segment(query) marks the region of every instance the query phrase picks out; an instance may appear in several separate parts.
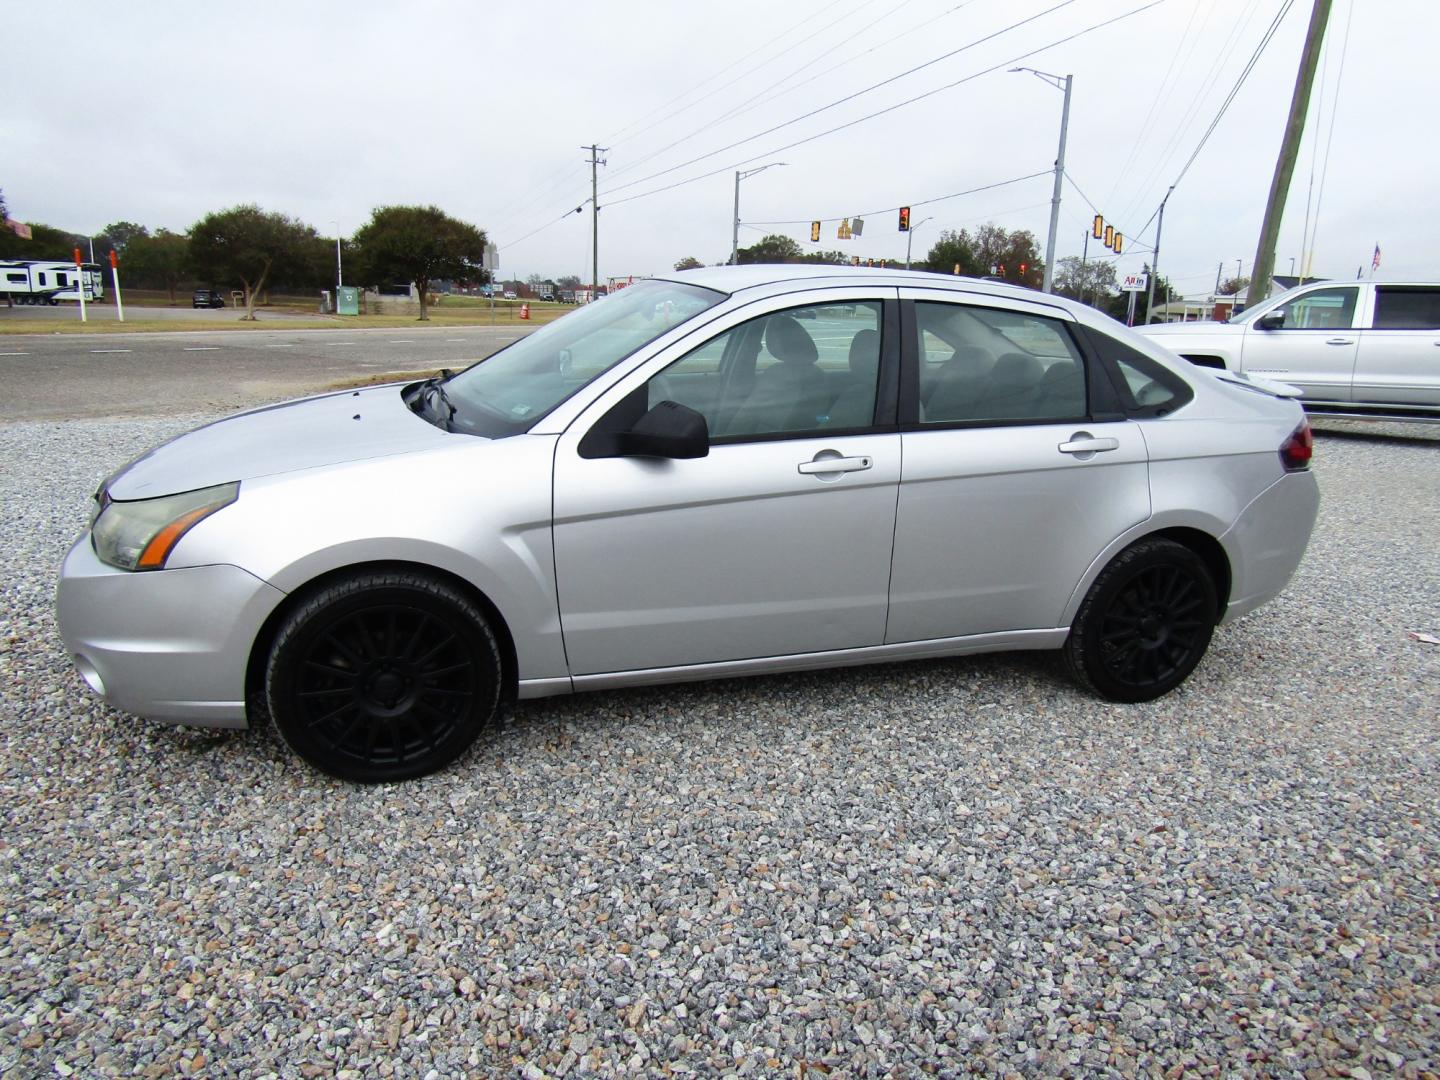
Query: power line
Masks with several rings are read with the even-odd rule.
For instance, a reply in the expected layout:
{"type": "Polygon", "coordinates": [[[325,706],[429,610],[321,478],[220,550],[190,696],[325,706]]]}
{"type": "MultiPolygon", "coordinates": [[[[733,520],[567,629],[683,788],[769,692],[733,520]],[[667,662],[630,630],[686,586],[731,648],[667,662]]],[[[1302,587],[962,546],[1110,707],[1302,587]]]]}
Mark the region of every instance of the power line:
{"type": "MultiPolygon", "coordinates": [[[[1040,177],[1052,175],[1049,169],[1027,175],[985,185],[960,192],[907,203],[910,207],[925,206],[957,198],[996,189],[1040,177]]],[[[839,220],[845,217],[870,217],[900,210],[900,205],[874,210],[863,211],[855,214],[791,220],[779,220],[748,222],[744,224],[759,226],[764,225],[803,225],[817,220],[821,222],[839,220]]]]}
{"type": "Polygon", "coordinates": [[[1060,0],[1060,2],[1042,11],[876,83],[750,136],[637,180],[631,181],[608,189],[607,196],[621,190],[642,184],[700,162],[805,120],[918,72],[1052,13],[1077,1],[1075,0],[1060,0]]]}
{"type": "Polygon", "coordinates": [[[1160,5],[1167,0],[1150,0],[1150,2],[1122,14],[1088,27],[952,82],[853,120],[782,146],[756,154],[703,174],[608,203],[613,206],[684,186],[725,172],[737,166],[785,151],[889,113],[911,104],[964,84],[1109,26],[1160,5]]]}

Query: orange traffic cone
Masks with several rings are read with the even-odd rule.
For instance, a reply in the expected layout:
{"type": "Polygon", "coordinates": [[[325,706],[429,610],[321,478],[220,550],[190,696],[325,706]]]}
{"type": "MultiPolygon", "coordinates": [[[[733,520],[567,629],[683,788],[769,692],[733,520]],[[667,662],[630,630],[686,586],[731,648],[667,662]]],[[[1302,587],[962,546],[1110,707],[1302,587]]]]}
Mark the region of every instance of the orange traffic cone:
{"type": "Polygon", "coordinates": [[[528,303],[522,303],[519,318],[522,320],[529,320],[530,316],[529,307],[528,303]]]}

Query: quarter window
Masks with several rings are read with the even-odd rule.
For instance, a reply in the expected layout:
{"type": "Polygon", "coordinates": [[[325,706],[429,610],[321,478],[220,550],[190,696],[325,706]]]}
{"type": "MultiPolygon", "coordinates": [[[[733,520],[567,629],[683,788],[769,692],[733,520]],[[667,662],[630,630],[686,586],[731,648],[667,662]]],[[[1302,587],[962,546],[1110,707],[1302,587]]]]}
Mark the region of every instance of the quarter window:
{"type": "Polygon", "coordinates": [[[1396,329],[1429,330],[1440,329],[1440,289],[1426,288],[1379,286],[1376,291],[1376,305],[1373,323],[1374,329],[1396,329]]]}
{"type": "Polygon", "coordinates": [[[703,413],[713,439],[736,438],[864,428],[873,424],[880,364],[882,304],[876,300],[852,303],[816,305],[767,314],[734,327],[677,360],[647,384],[647,406],[669,399],[703,413]]]}
{"type": "Polygon", "coordinates": [[[1277,309],[1284,314],[1283,330],[1318,329],[1322,330],[1351,329],[1359,290],[1354,287],[1317,290],[1295,299],[1277,309]]]}
{"type": "Polygon", "coordinates": [[[927,424],[966,422],[1045,422],[1084,418],[1088,414],[1084,363],[1066,327],[1059,320],[1013,311],[947,303],[918,302],[915,306],[920,346],[920,420],[927,424]]]}

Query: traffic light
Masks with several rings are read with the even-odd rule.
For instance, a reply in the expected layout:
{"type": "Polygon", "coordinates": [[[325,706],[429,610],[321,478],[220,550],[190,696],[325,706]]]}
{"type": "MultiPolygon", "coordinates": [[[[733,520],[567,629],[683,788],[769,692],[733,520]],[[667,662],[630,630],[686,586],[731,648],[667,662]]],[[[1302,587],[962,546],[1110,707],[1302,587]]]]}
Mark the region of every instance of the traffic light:
{"type": "Polygon", "coordinates": [[[811,222],[810,238],[812,242],[820,242],[821,222],[817,220],[811,222]]]}
{"type": "Polygon", "coordinates": [[[906,206],[899,207],[898,231],[903,232],[908,232],[910,227],[910,207],[906,206]]]}
{"type": "Polygon", "coordinates": [[[1099,239],[1103,238],[1105,226],[1103,216],[1097,213],[1094,217],[1093,222],[1093,238],[1099,239]]]}
{"type": "Polygon", "coordinates": [[[860,257],[856,255],[852,257],[851,265],[857,268],[860,264],[860,257]]]}
{"type": "Polygon", "coordinates": [[[867,268],[874,268],[874,258],[866,258],[866,264],[867,268]]]}
{"type": "Polygon", "coordinates": [[[1022,278],[1026,275],[1028,268],[1028,264],[1022,262],[1019,267],[1019,273],[1022,278]]]}
{"type": "Polygon", "coordinates": [[[1004,264],[998,264],[997,268],[998,272],[998,276],[1002,278],[1006,276],[1006,269],[1004,264]]]}
{"type": "Polygon", "coordinates": [[[1116,232],[1114,236],[1113,250],[1116,254],[1120,254],[1122,252],[1123,244],[1123,234],[1116,232]]]}
{"type": "Polygon", "coordinates": [[[1114,238],[1114,230],[1112,226],[1106,224],[1104,231],[1104,243],[1107,248],[1113,248],[1114,238]]]}

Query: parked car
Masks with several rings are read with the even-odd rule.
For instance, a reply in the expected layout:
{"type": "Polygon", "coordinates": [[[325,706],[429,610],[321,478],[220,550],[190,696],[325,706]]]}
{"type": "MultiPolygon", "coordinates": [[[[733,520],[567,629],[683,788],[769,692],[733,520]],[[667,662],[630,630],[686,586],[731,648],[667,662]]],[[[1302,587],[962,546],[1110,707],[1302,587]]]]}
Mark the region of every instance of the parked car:
{"type": "Polygon", "coordinates": [[[1012,286],[870,269],[748,266],[705,269],[642,282],[565,316],[455,376],[334,393],[238,414],[171,440],[116,472],[96,492],[92,524],[63,562],[57,597],[60,632],[86,683],[123,710],[171,722],[235,728],[270,717],[291,748],[317,768],[354,781],[386,781],[428,773],[460,757],[505,701],[585,690],[1002,650],[1059,649],[1081,683],[1115,702],[1148,701],[1177,687],[1202,659],[1214,629],[1275,597],[1301,561],[1318,508],[1308,423],[1285,389],[1196,369],[1086,307],[1012,286]]]}
{"type": "Polygon", "coordinates": [[[555,302],[555,294],[548,292],[540,294],[540,300],[546,302],[555,302]]]}
{"type": "Polygon", "coordinates": [[[226,305],[224,298],[220,291],[211,289],[197,289],[192,296],[192,308],[222,308],[226,305]]]}
{"type": "Polygon", "coordinates": [[[513,300],[517,299],[517,293],[512,290],[505,290],[502,297],[507,300],[513,300]]]}
{"type": "Polygon", "coordinates": [[[1225,323],[1205,322],[1153,324],[1141,332],[1197,365],[1283,380],[1300,388],[1305,409],[1316,415],[1377,417],[1389,419],[1440,421],[1440,284],[1351,281],[1323,281],[1297,287],[1250,308],[1225,323]]]}

